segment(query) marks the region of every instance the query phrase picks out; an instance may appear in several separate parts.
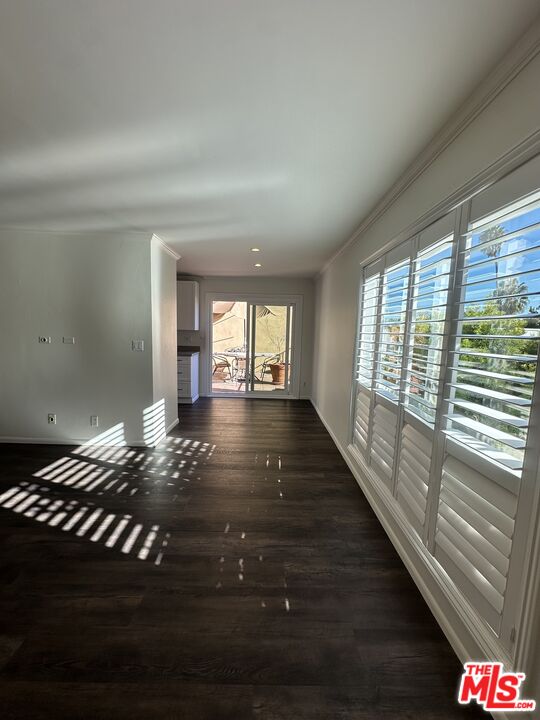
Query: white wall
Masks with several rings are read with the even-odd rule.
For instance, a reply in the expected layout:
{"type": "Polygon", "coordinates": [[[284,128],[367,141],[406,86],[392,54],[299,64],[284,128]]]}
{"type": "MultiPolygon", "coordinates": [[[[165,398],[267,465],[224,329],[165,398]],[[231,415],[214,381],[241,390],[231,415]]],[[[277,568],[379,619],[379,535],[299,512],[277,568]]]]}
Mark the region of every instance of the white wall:
{"type": "Polygon", "coordinates": [[[206,339],[208,335],[208,319],[205,312],[206,304],[206,298],[209,293],[248,293],[264,295],[301,295],[303,299],[303,312],[300,375],[300,397],[311,397],[312,383],[313,340],[314,324],[314,282],[311,278],[235,277],[216,277],[200,278],[200,332],[178,332],[178,344],[199,345],[201,349],[200,364],[200,378],[205,377],[208,360],[206,353],[206,339]]]}
{"type": "Polygon", "coordinates": [[[347,444],[354,340],[360,267],[366,258],[446,197],[540,127],[540,56],[537,56],[465,130],[366,232],[337,257],[334,261],[318,278],[316,284],[317,319],[313,400],[341,442],[347,444]]]}
{"type": "MultiPolygon", "coordinates": [[[[540,128],[540,56],[537,55],[461,133],[367,231],[343,251],[318,278],[316,284],[316,326],[315,335],[313,401],[343,452],[350,441],[349,421],[353,368],[353,354],[360,269],[365,260],[428,211],[540,128]]],[[[387,523],[394,540],[406,547],[406,543],[383,507],[376,510],[387,523]]],[[[426,576],[427,589],[443,607],[445,599],[437,597],[437,589],[430,586],[426,576]]],[[[464,652],[474,652],[474,644],[463,637],[464,652]]],[[[540,694],[540,655],[535,671],[538,677],[536,692],[540,694]]],[[[451,608],[442,613],[453,623],[451,608]]],[[[409,560],[412,565],[417,561],[409,560]]]]}
{"type": "Polygon", "coordinates": [[[157,237],[153,237],[151,244],[151,282],[152,304],[152,350],[153,372],[153,403],[165,401],[165,429],[169,428],[178,422],[177,383],[177,360],[176,259],[157,237]]]}
{"type": "Polygon", "coordinates": [[[152,343],[150,237],[132,233],[68,234],[1,230],[0,235],[0,317],[1,339],[0,362],[0,437],[42,441],[81,442],[100,434],[118,423],[123,423],[127,442],[142,441],[142,413],[153,401],[152,376],[152,343]],[[132,339],[145,340],[145,352],[134,352],[131,348],[132,339]],[[90,427],[90,415],[99,415],[99,429],[90,427]],[[57,414],[57,425],[47,425],[47,413],[57,414]],[[38,344],[38,335],[51,336],[52,344],[38,344]],[[75,337],[75,345],[63,344],[63,336],[75,337]]]}

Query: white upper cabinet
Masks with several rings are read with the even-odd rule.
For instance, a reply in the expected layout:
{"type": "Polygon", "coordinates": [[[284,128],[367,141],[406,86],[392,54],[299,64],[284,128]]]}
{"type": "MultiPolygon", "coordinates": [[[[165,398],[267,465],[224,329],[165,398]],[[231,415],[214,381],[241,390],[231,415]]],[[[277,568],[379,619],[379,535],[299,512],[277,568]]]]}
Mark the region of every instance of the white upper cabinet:
{"type": "Polygon", "coordinates": [[[177,330],[188,330],[199,331],[199,284],[195,281],[179,280],[177,283],[177,330]]]}

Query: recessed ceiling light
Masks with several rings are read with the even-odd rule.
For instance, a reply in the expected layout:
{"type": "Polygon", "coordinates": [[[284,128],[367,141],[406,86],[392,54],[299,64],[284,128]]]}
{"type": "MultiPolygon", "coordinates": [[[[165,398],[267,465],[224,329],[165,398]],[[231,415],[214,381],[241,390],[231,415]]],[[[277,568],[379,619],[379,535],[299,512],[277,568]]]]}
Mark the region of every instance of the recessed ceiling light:
{"type": "Polygon", "coordinates": [[[250,249],[252,250],[250,251],[255,252],[260,252],[260,249],[256,247],[254,247],[250,249]]]}
{"type": "Polygon", "coordinates": [[[257,268],[262,267],[261,263],[257,263],[253,266],[257,268]]]}

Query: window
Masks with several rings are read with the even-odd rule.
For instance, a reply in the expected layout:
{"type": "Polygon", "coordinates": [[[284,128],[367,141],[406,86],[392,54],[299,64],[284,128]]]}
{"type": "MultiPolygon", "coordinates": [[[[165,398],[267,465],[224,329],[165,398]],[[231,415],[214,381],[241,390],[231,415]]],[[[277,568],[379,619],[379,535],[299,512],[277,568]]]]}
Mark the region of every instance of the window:
{"type": "Polygon", "coordinates": [[[427,233],[407,243],[399,261],[389,265],[388,257],[372,265],[362,288],[357,363],[357,381],[376,395],[389,400],[433,427],[438,417],[443,430],[452,439],[518,475],[523,466],[540,339],[540,191],[533,195],[471,221],[465,234],[456,242],[453,233],[440,233],[454,222],[453,214],[427,233]]]}
{"type": "Polygon", "coordinates": [[[446,321],[447,316],[448,293],[453,247],[452,235],[420,251],[415,260],[412,287],[413,298],[408,339],[408,361],[406,374],[405,405],[409,410],[430,423],[434,422],[437,407],[446,321]]]}
{"type": "Polygon", "coordinates": [[[528,433],[533,417],[540,418],[538,371],[540,326],[540,156],[468,200],[462,206],[388,252],[365,269],[360,301],[352,450],[383,503],[387,504],[433,561],[433,572],[441,571],[468,606],[467,617],[476,616],[482,629],[488,627],[508,653],[514,651],[514,628],[518,626],[529,531],[535,509],[534,493],[540,450],[537,432],[528,433]]]}
{"type": "Polygon", "coordinates": [[[367,387],[371,387],[373,375],[375,348],[375,334],[377,313],[380,273],[376,272],[373,276],[368,274],[362,286],[360,304],[361,309],[359,335],[359,347],[357,361],[357,380],[367,387]]]}
{"type": "Polygon", "coordinates": [[[463,270],[460,284],[459,323],[453,356],[447,424],[448,432],[454,438],[514,471],[522,470],[527,437],[533,389],[536,376],[540,325],[540,195],[536,195],[471,223],[461,251],[463,270]]]}
{"type": "Polygon", "coordinates": [[[395,401],[399,398],[402,369],[409,280],[409,271],[410,261],[407,259],[386,270],[384,274],[382,291],[381,310],[379,325],[379,339],[376,358],[375,388],[382,394],[395,401]]]}

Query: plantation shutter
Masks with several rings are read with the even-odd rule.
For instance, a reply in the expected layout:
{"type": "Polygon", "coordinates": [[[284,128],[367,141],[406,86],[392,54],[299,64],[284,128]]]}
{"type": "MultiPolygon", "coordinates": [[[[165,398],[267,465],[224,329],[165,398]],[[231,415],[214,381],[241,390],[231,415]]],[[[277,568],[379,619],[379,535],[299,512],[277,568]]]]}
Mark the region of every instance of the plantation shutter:
{"type": "Polygon", "coordinates": [[[370,462],[379,477],[390,490],[392,490],[392,484],[395,448],[396,444],[397,424],[397,412],[392,408],[387,406],[383,398],[376,396],[374,401],[373,418],[373,429],[370,452],[370,462]]]}
{"type": "MultiPolygon", "coordinates": [[[[407,303],[409,286],[410,258],[406,257],[391,265],[385,269],[382,280],[381,306],[379,326],[379,334],[375,364],[375,388],[377,393],[393,401],[397,401],[400,395],[405,335],[405,326],[407,318],[407,303]]],[[[387,259],[392,261],[391,257],[387,259]]]]}
{"type": "Polygon", "coordinates": [[[415,259],[412,288],[411,316],[408,339],[408,358],[405,382],[405,405],[408,410],[432,425],[435,419],[438,402],[438,394],[446,332],[448,295],[453,253],[453,229],[454,215],[447,217],[420,237],[420,242],[426,242],[426,237],[440,236],[436,241],[420,249],[415,259]]]}
{"type": "Polygon", "coordinates": [[[379,300],[380,270],[376,267],[366,268],[365,279],[362,285],[360,305],[361,309],[358,343],[357,366],[357,381],[371,390],[372,385],[375,354],[377,311],[379,300]]]}
{"type": "Polygon", "coordinates": [[[374,387],[372,397],[372,431],[369,458],[373,470],[388,489],[393,493],[394,471],[399,423],[399,400],[401,395],[410,277],[411,254],[412,242],[408,241],[386,255],[385,260],[385,269],[382,275],[381,284],[377,347],[375,358],[374,387]]]}
{"type": "Polygon", "coordinates": [[[519,483],[516,479],[505,487],[449,453],[446,458],[443,467],[435,540],[435,557],[476,610],[496,633],[500,633],[516,513],[519,483]]]}
{"type": "Polygon", "coordinates": [[[536,371],[540,328],[540,195],[520,202],[487,217],[472,221],[461,250],[463,271],[460,285],[459,326],[453,358],[451,391],[448,412],[448,435],[514,471],[522,471],[536,371]]]}
{"type": "Polygon", "coordinates": [[[445,390],[443,428],[446,438],[434,539],[434,555],[475,610],[507,647],[511,647],[514,628],[518,621],[519,599],[530,516],[530,504],[523,490],[524,474],[528,468],[527,487],[537,479],[538,438],[528,431],[535,402],[534,393],[540,337],[540,192],[512,201],[512,195],[530,167],[506,178],[471,202],[468,228],[461,240],[456,277],[457,303],[455,307],[453,345],[445,390]],[[498,200],[503,195],[507,204],[502,206],[498,200]]]}
{"type": "Polygon", "coordinates": [[[353,447],[360,451],[369,480],[385,491],[379,497],[399,513],[400,521],[418,535],[433,558],[443,586],[454,585],[447,598],[483,631],[490,630],[510,655],[519,621],[539,475],[540,445],[540,392],[538,368],[540,341],[540,155],[393,250],[365,269],[360,299],[353,435],[353,447]],[[454,237],[454,224],[459,223],[459,237],[454,237]]]}
{"type": "Polygon", "coordinates": [[[379,261],[372,265],[365,268],[360,297],[360,312],[358,336],[356,375],[356,398],[355,402],[353,443],[362,454],[366,454],[368,445],[370,422],[371,394],[375,363],[375,354],[377,331],[377,321],[379,304],[380,280],[383,263],[379,261]]]}
{"type": "Polygon", "coordinates": [[[364,455],[367,451],[367,447],[369,435],[370,398],[370,394],[359,384],[357,391],[354,422],[354,444],[364,455]]]}
{"type": "Polygon", "coordinates": [[[426,519],[426,508],[430,477],[431,465],[432,437],[421,432],[410,423],[405,422],[402,433],[400,449],[397,484],[397,500],[415,531],[422,537],[426,519]]]}
{"type": "Polygon", "coordinates": [[[378,477],[389,490],[393,490],[395,455],[398,427],[398,401],[400,396],[403,370],[407,307],[410,275],[410,260],[411,242],[407,241],[389,253],[381,260],[365,268],[360,298],[360,315],[359,319],[354,417],[353,444],[364,456],[378,477]]]}
{"type": "Polygon", "coordinates": [[[422,537],[426,524],[427,499],[431,476],[434,432],[433,427],[439,402],[439,393],[447,328],[448,297],[454,252],[453,230],[456,216],[452,212],[422,232],[417,240],[417,250],[413,263],[411,281],[411,296],[409,306],[409,323],[406,341],[406,361],[404,381],[403,416],[403,426],[400,434],[399,457],[396,488],[397,500],[414,530],[422,537]]]}

